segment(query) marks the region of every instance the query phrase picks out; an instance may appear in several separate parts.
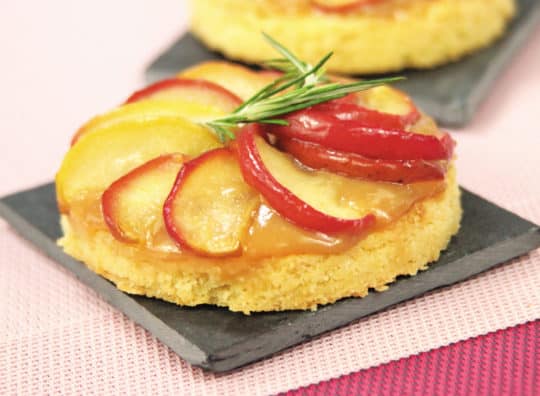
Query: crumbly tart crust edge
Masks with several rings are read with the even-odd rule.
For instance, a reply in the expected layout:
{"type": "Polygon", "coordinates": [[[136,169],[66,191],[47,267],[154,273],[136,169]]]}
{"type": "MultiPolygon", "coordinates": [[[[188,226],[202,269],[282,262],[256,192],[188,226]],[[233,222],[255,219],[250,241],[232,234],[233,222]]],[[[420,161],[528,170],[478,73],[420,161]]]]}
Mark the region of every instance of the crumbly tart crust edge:
{"type": "Polygon", "coordinates": [[[68,254],[82,261],[93,271],[115,283],[118,288],[128,293],[158,298],[181,305],[191,306],[209,304],[221,306],[247,314],[259,311],[277,311],[297,309],[316,309],[318,305],[329,304],[346,297],[364,297],[371,288],[383,292],[399,275],[415,275],[418,271],[427,269],[429,263],[436,261],[451,239],[458,232],[462,212],[460,201],[460,191],[455,178],[455,170],[451,168],[447,176],[447,188],[435,196],[416,203],[404,216],[386,228],[370,233],[355,246],[344,253],[329,255],[293,255],[258,260],[250,270],[233,277],[225,276],[212,265],[205,272],[204,259],[198,258],[202,268],[194,270],[180,261],[164,266],[155,260],[139,259],[131,253],[132,247],[116,240],[109,232],[80,233],[70,226],[70,219],[63,214],[61,221],[64,235],[58,242],[68,254]]]}
{"type": "Polygon", "coordinates": [[[274,8],[263,12],[264,2],[246,2],[242,0],[198,0],[191,3],[192,14],[191,31],[209,47],[223,53],[226,57],[256,64],[270,58],[269,47],[262,42],[260,32],[264,31],[274,37],[302,59],[313,62],[333,50],[334,54],[328,64],[328,69],[333,72],[351,74],[365,74],[397,71],[406,68],[430,68],[457,60],[472,52],[489,45],[504,33],[508,22],[516,13],[516,0],[438,0],[418,2],[395,17],[385,17],[355,13],[351,15],[335,13],[328,14],[317,12],[299,14],[293,13],[281,13],[274,8]],[[322,36],[320,32],[333,32],[322,36]]]}

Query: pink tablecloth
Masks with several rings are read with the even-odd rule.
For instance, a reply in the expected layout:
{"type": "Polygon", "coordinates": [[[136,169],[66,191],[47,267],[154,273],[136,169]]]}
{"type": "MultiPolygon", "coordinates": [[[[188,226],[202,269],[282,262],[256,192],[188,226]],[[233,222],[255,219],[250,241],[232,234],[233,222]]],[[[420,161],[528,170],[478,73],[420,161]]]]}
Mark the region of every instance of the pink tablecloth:
{"type": "MultiPolygon", "coordinates": [[[[145,331],[113,309],[54,262],[45,258],[0,220],[0,394],[31,393],[101,394],[105,393],[192,394],[266,394],[285,391],[372,367],[482,334],[540,318],[540,250],[461,284],[419,298],[228,375],[212,375],[190,367],[145,331]]],[[[2,5],[0,36],[2,43],[0,113],[2,119],[0,154],[0,195],[51,180],[75,128],[91,115],[113,106],[142,84],[144,66],[185,29],[186,15],[183,3],[175,0],[148,1],[134,0],[75,2],[64,0],[37,2],[23,0],[2,5]]],[[[458,141],[458,170],[461,184],[532,221],[540,224],[540,130],[538,124],[540,81],[540,32],[539,28],[497,83],[471,125],[453,135],[458,141]]],[[[399,364],[361,372],[359,376],[399,369],[399,364]]],[[[499,356],[491,343],[484,348],[495,358],[499,356]]],[[[476,344],[462,343],[460,354],[476,344]]],[[[525,364],[529,358],[513,354],[525,364]]],[[[449,353],[446,349],[429,353],[449,353]]]]}
{"type": "Polygon", "coordinates": [[[540,378],[537,374],[540,367],[538,356],[540,352],[540,320],[513,327],[506,330],[502,330],[455,344],[395,361],[355,373],[288,392],[285,396],[364,395],[467,395],[481,396],[504,395],[537,395],[540,388],[540,378]]]}

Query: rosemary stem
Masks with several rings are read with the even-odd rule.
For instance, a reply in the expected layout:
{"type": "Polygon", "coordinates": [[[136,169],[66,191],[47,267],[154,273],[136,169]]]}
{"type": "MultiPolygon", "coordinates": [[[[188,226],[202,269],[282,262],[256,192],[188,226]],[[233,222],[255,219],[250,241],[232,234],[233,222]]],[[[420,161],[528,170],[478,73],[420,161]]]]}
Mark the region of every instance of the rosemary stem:
{"type": "Polygon", "coordinates": [[[351,93],[367,89],[401,80],[401,77],[384,78],[360,81],[345,84],[336,82],[329,82],[322,69],[332,55],[331,51],[312,66],[300,60],[286,48],[271,37],[263,33],[266,40],[282,55],[284,59],[276,59],[269,61],[266,65],[275,65],[277,69],[284,71],[284,75],[262,88],[238,107],[230,114],[210,121],[205,124],[213,130],[222,142],[235,138],[233,129],[242,124],[253,122],[281,125],[287,125],[287,120],[276,118],[285,114],[331,100],[343,97],[351,93]]]}

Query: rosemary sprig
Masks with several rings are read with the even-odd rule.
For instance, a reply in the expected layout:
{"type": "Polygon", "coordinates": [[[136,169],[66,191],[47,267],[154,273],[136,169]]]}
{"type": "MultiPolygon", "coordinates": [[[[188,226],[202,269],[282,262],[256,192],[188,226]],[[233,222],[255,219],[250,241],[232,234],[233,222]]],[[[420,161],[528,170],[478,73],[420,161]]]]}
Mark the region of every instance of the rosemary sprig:
{"type": "MultiPolygon", "coordinates": [[[[304,74],[308,72],[312,66],[296,57],[294,54],[285,47],[270,36],[263,32],[263,36],[270,44],[273,48],[283,56],[283,58],[271,59],[264,63],[264,66],[282,71],[291,75],[297,74],[298,75],[304,74]]],[[[301,84],[304,85],[315,84],[329,81],[324,74],[324,69],[320,68],[317,73],[309,75],[301,84]]],[[[332,55],[332,53],[328,53],[323,59],[327,58],[328,60],[332,55]]]]}
{"type": "Polygon", "coordinates": [[[343,97],[351,93],[402,80],[402,77],[393,77],[359,81],[347,84],[335,82],[329,82],[324,73],[324,66],[333,53],[329,53],[313,66],[302,61],[279,43],[269,36],[263,33],[265,38],[284,58],[269,61],[268,66],[284,71],[284,75],[266,86],[249,98],[230,114],[210,121],[205,124],[213,130],[222,142],[235,138],[233,130],[237,127],[247,123],[255,122],[268,124],[287,125],[287,121],[276,117],[334,99],[343,97]]]}

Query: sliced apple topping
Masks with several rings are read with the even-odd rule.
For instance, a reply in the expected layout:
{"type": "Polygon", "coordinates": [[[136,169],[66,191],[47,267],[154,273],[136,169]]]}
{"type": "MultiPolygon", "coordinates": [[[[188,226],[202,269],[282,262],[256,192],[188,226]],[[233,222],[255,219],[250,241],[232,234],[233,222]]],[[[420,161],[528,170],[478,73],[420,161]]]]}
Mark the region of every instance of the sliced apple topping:
{"type": "Polygon", "coordinates": [[[384,0],[312,0],[312,3],[314,6],[322,11],[329,12],[346,13],[367,5],[379,3],[384,0]]]}
{"type": "Polygon", "coordinates": [[[303,164],[313,169],[326,170],[347,176],[369,180],[386,182],[409,183],[425,180],[438,180],[443,179],[446,171],[446,161],[406,160],[393,160],[373,159],[357,154],[326,148],[317,144],[295,139],[287,138],[280,140],[280,147],[292,155],[303,164]]]}
{"type": "Polygon", "coordinates": [[[216,117],[226,114],[222,109],[203,104],[195,103],[179,99],[172,100],[161,100],[155,99],[144,101],[131,103],[114,109],[108,112],[93,118],[81,127],[72,138],[71,145],[75,144],[81,137],[95,131],[128,121],[134,121],[149,122],[153,120],[157,120],[163,117],[182,117],[194,122],[203,122],[216,117]]]}
{"type": "Polygon", "coordinates": [[[136,168],[111,184],[103,194],[101,199],[103,217],[112,234],[118,239],[122,241],[142,244],[149,248],[169,251],[176,246],[171,239],[169,244],[164,237],[166,232],[162,214],[164,202],[170,192],[178,173],[186,161],[186,157],[181,154],[167,154],[155,158],[136,168]]]}
{"type": "Polygon", "coordinates": [[[228,113],[232,111],[240,105],[242,101],[238,96],[219,85],[209,81],[199,79],[179,78],[173,78],[160,81],[134,93],[127,99],[126,103],[131,103],[143,100],[161,99],[164,100],[178,100],[191,102],[207,106],[214,107],[228,113]]]}
{"type": "Polygon", "coordinates": [[[358,104],[369,109],[383,113],[390,114],[400,117],[405,125],[412,125],[420,119],[421,115],[417,108],[412,101],[409,96],[401,91],[389,86],[379,86],[365,91],[361,91],[355,94],[358,104]]]}
{"type": "Polygon", "coordinates": [[[61,208],[68,209],[70,203],[83,199],[90,195],[101,194],[111,183],[141,164],[166,152],[180,152],[186,155],[195,156],[210,149],[221,146],[214,134],[207,129],[192,123],[180,117],[163,117],[158,119],[135,121],[127,121],[103,128],[85,136],[75,145],[71,149],[65,157],[56,178],[58,200],[61,208]]]}
{"type": "Polygon", "coordinates": [[[260,127],[256,124],[251,124],[243,128],[238,138],[237,149],[242,171],[246,182],[258,190],[275,210],[290,221],[303,228],[326,233],[346,232],[360,232],[373,225],[376,218],[370,213],[360,213],[346,205],[340,204],[339,185],[346,179],[339,176],[320,172],[309,172],[301,170],[290,157],[274,148],[265,141],[260,134],[260,127]]]}
{"type": "Polygon", "coordinates": [[[181,78],[203,79],[220,85],[237,95],[244,100],[248,99],[262,88],[276,79],[276,73],[260,72],[256,72],[245,67],[227,62],[215,61],[208,61],[187,69],[177,75],[181,78]]]}
{"type": "MultiPolygon", "coordinates": [[[[176,77],[158,82],[132,94],[122,106],[92,119],[77,131],[56,177],[58,203],[61,213],[69,213],[74,225],[91,231],[108,229],[119,240],[162,252],[191,251],[203,256],[218,257],[244,254],[248,257],[264,257],[276,254],[328,253],[345,250],[357,243],[364,231],[390,223],[408,211],[414,203],[444,190],[446,168],[453,152],[454,141],[428,122],[404,93],[380,84],[391,83],[399,78],[385,78],[353,82],[324,75],[322,67],[329,57],[322,58],[313,69],[269,36],[264,36],[283,57],[273,65],[286,72],[256,71],[226,62],[206,62],[185,70],[176,77]],[[287,241],[274,242],[277,234],[287,241]],[[281,76],[279,82],[261,90],[281,76]]],[[[312,0],[320,9],[342,12],[382,0],[312,0]]]]}
{"type": "Polygon", "coordinates": [[[253,214],[260,203],[259,193],[244,182],[236,156],[228,148],[221,148],[207,152],[195,159],[186,163],[178,175],[173,188],[164,206],[163,213],[168,233],[183,247],[188,248],[203,255],[214,256],[221,256],[241,253],[241,240],[251,224],[253,214]]]}
{"type": "Polygon", "coordinates": [[[308,141],[332,149],[355,153],[374,159],[403,160],[446,160],[452,157],[453,143],[448,133],[440,137],[408,132],[402,129],[384,129],[366,122],[361,110],[350,109],[341,111],[346,104],[331,105],[323,104],[291,113],[284,117],[289,125],[273,125],[268,128],[274,135],[308,141]],[[334,107],[329,109],[329,105],[334,107]]]}

